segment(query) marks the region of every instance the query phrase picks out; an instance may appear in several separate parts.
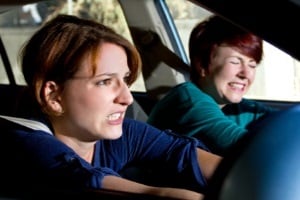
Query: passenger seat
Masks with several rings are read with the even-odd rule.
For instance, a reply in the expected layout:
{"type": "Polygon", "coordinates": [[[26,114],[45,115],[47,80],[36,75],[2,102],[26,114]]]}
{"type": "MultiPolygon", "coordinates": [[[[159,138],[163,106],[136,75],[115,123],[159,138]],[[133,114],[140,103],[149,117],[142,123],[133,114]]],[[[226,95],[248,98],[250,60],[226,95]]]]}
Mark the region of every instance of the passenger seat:
{"type": "Polygon", "coordinates": [[[140,105],[135,99],[133,102],[128,108],[126,112],[125,118],[126,117],[131,118],[139,121],[146,122],[148,118],[148,116],[140,105]]]}

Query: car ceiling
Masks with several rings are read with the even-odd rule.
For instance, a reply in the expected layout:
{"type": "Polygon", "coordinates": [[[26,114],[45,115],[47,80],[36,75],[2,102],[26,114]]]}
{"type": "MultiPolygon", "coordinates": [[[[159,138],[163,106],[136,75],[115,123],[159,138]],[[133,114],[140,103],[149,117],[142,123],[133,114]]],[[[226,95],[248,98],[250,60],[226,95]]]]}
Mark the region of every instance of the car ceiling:
{"type": "Polygon", "coordinates": [[[300,0],[278,0],[274,1],[264,0],[253,0],[249,1],[233,0],[189,0],[211,11],[240,26],[245,29],[258,35],[266,41],[270,43],[294,57],[295,59],[300,60],[300,30],[298,27],[300,16],[300,0]]]}

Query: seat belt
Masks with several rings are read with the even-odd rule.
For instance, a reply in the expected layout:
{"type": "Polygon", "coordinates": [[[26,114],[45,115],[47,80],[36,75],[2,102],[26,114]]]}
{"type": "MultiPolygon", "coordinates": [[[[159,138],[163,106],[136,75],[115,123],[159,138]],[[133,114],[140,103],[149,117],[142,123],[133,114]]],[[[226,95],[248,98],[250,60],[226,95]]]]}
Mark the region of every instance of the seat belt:
{"type": "Polygon", "coordinates": [[[0,115],[0,117],[7,120],[15,123],[26,127],[35,130],[40,130],[48,133],[52,135],[53,135],[52,131],[44,124],[38,121],[22,118],[18,117],[14,117],[2,115],[0,115]]]}

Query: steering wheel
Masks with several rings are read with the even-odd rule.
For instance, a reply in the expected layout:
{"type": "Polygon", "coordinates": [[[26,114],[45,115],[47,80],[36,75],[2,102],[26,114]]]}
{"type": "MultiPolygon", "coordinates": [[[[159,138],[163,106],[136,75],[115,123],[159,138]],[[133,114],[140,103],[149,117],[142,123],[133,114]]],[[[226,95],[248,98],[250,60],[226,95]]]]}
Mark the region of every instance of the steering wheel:
{"type": "Polygon", "coordinates": [[[300,198],[300,104],[281,111],[279,111],[261,120],[257,123],[250,127],[249,132],[238,144],[225,155],[223,160],[217,169],[209,185],[208,193],[204,199],[207,200],[295,200],[300,198]]]}

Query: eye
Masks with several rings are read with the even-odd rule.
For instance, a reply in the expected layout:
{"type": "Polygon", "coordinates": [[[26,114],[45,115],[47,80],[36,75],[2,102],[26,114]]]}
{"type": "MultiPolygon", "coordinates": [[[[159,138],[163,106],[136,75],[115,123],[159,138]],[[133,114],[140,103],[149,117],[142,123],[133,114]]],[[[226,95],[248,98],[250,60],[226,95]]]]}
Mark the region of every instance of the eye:
{"type": "Polygon", "coordinates": [[[232,64],[237,65],[241,64],[241,60],[235,57],[232,57],[228,59],[228,62],[232,64]]]}
{"type": "Polygon", "coordinates": [[[110,85],[112,81],[112,79],[110,78],[106,78],[108,79],[101,80],[96,83],[96,84],[100,86],[105,85],[110,85]]]}
{"type": "Polygon", "coordinates": [[[257,63],[255,62],[251,62],[247,65],[251,68],[256,68],[257,67],[257,63]]]}
{"type": "Polygon", "coordinates": [[[123,80],[124,80],[124,81],[129,87],[131,84],[131,78],[128,74],[127,76],[125,76],[123,80]]]}
{"type": "Polygon", "coordinates": [[[131,72],[129,72],[125,74],[123,80],[127,85],[127,86],[131,86],[132,82],[132,79],[131,72]]]}
{"type": "Polygon", "coordinates": [[[256,68],[258,66],[256,65],[249,65],[250,68],[256,68]]]}

